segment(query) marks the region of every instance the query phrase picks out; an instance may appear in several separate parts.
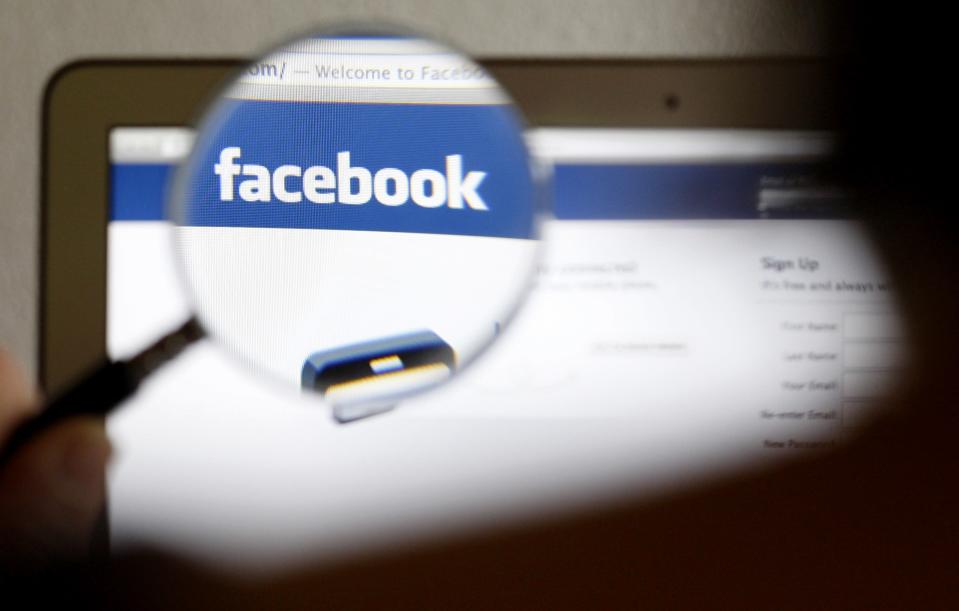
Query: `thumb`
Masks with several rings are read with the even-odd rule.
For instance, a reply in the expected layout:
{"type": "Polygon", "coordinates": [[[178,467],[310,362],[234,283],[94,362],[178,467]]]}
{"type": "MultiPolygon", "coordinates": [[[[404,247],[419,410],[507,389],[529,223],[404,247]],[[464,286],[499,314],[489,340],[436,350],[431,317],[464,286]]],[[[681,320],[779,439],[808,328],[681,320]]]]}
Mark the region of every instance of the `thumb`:
{"type": "Polygon", "coordinates": [[[105,501],[105,469],[111,451],[102,421],[91,417],[78,417],[58,425],[28,443],[4,466],[0,478],[0,563],[18,572],[35,570],[52,563],[83,559],[88,551],[95,523],[105,501]]]}

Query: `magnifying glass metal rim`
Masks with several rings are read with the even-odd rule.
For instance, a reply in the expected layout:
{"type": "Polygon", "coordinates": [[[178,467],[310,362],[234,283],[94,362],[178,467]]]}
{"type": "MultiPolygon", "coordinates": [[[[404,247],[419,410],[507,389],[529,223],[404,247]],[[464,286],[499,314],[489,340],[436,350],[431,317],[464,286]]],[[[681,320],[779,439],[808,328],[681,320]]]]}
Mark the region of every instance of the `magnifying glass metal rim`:
{"type": "MultiPolygon", "coordinates": [[[[24,421],[11,432],[0,452],[0,466],[6,463],[26,443],[37,435],[65,419],[79,415],[105,415],[135,393],[141,382],[165,363],[179,355],[186,347],[208,335],[195,314],[132,358],[115,361],[106,360],[92,368],[74,384],[48,402],[37,415],[24,421]]],[[[534,193],[532,239],[536,242],[526,279],[512,304],[503,314],[500,324],[505,326],[510,323],[530,292],[542,251],[539,235],[546,208],[542,204],[545,191],[543,181],[545,175],[531,154],[527,144],[523,143],[534,193]]],[[[323,36],[338,36],[361,33],[368,36],[405,36],[434,41],[419,35],[402,26],[377,25],[373,27],[347,23],[323,28],[274,48],[270,52],[276,52],[303,38],[323,36]]],[[[205,107],[201,120],[194,122],[202,131],[226,88],[234,83],[247,65],[243,65],[224,85],[205,107]]],[[[459,364],[457,369],[467,366],[488,350],[495,337],[492,333],[490,339],[459,364]]],[[[521,133],[526,130],[525,120],[507,93],[499,87],[513,111],[521,133]]],[[[183,163],[177,173],[171,194],[183,188],[183,163]]],[[[448,43],[439,42],[444,48],[468,58],[469,56],[448,43]]],[[[190,288],[181,263],[178,267],[184,287],[190,288]]],[[[194,312],[198,311],[192,300],[192,291],[187,290],[194,312]]],[[[175,240],[174,229],[171,225],[171,240],[175,240]]]]}
{"type": "MultiPolygon", "coordinates": [[[[532,217],[530,241],[535,244],[525,277],[511,304],[498,313],[496,331],[491,328],[488,339],[467,354],[458,354],[455,369],[448,379],[456,379],[460,371],[469,367],[492,347],[501,329],[508,328],[526,300],[532,288],[542,253],[541,236],[542,223],[546,215],[546,171],[532,155],[527,143],[521,139],[535,201],[530,202],[532,217]]],[[[197,303],[178,240],[176,219],[182,214],[182,202],[176,200],[186,191],[191,166],[199,150],[195,145],[186,160],[180,164],[175,174],[167,202],[167,218],[171,220],[170,237],[177,260],[176,269],[195,321],[230,360],[239,364],[247,370],[255,370],[259,379],[289,394],[289,385],[271,372],[265,372],[255,357],[227,348],[230,343],[217,335],[204,320],[202,304],[197,303]]],[[[472,62],[470,56],[447,42],[424,36],[406,27],[381,23],[360,25],[352,21],[325,26],[311,31],[306,35],[292,38],[280,45],[276,45],[256,57],[267,58],[308,39],[340,38],[389,38],[419,40],[472,62]]],[[[222,82],[196,122],[198,135],[212,133],[223,118],[218,111],[225,102],[225,93],[235,86],[249,66],[247,61],[222,82]]],[[[509,93],[493,78],[497,94],[503,106],[510,109],[520,135],[526,132],[528,124],[509,93]]],[[[442,384],[436,384],[408,394],[406,398],[420,394],[442,384]]],[[[316,395],[317,401],[329,404],[322,396],[316,395]]]]}

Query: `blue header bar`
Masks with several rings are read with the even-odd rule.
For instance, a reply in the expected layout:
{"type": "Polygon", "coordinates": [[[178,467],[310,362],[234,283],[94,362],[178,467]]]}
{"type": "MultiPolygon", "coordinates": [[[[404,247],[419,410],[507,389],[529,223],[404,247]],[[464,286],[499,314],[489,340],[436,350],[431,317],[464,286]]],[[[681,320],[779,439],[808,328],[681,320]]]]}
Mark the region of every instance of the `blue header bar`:
{"type": "MultiPolygon", "coordinates": [[[[658,220],[797,218],[846,218],[847,211],[840,196],[821,187],[822,165],[813,163],[699,163],[695,164],[613,164],[609,165],[565,164],[554,167],[553,198],[553,213],[558,220],[658,220]]],[[[173,173],[173,166],[159,164],[113,164],[111,220],[163,220],[166,186],[173,173]]]]}
{"type": "Polygon", "coordinates": [[[184,179],[184,200],[175,220],[185,226],[290,228],[406,232],[515,238],[532,238],[535,230],[534,189],[521,128],[511,107],[498,105],[359,104],[232,100],[220,104],[219,117],[202,132],[184,179]]]}
{"type": "Polygon", "coordinates": [[[175,171],[175,166],[166,164],[139,164],[113,163],[111,167],[110,178],[111,190],[110,219],[116,221],[153,221],[166,220],[165,209],[168,185],[175,171]]]}
{"type": "Polygon", "coordinates": [[[682,220],[790,218],[845,218],[847,214],[843,194],[824,186],[824,164],[809,162],[756,163],[707,162],[668,164],[575,164],[557,165],[554,169],[552,189],[554,217],[561,220],[682,220]]]}

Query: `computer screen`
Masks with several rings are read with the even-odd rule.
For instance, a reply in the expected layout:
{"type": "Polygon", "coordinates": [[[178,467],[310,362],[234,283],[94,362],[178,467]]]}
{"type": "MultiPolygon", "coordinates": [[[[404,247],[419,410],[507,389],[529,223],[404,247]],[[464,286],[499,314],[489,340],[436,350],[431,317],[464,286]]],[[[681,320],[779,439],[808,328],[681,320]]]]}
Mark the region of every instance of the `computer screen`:
{"type": "MultiPolygon", "coordinates": [[[[539,128],[527,132],[528,144],[549,175],[551,210],[543,232],[543,258],[524,307],[486,354],[450,384],[375,417],[340,426],[317,400],[283,392],[208,342],[201,342],[152,378],[107,424],[118,452],[110,474],[110,528],[116,548],[143,541],[202,558],[252,567],[284,565],[301,559],[346,554],[468,528],[477,528],[640,494],[654,495],[699,481],[833,448],[867,421],[877,401],[893,388],[907,355],[894,292],[863,227],[844,205],[848,195],[828,181],[833,140],[827,133],[742,130],[539,128]]],[[[111,215],[108,230],[108,350],[111,357],[129,356],[190,315],[163,212],[168,178],[190,149],[193,133],[187,128],[127,126],[111,132],[111,215]]]]}

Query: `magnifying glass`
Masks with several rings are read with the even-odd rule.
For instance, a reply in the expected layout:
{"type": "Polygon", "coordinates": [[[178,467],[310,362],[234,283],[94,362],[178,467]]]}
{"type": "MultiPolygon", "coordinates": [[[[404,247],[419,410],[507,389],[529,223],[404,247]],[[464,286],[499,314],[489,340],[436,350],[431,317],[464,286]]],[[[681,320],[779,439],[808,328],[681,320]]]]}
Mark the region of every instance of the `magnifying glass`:
{"type": "Polygon", "coordinates": [[[476,358],[509,322],[523,299],[536,262],[538,217],[535,174],[522,135],[523,119],[499,84],[470,58],[434,41],[408,34],[352,32],[313,35],[284,45],[241,69],[213,102],[202,119],[192,153],[178,171],[170,192],[168,213],[184,286],[193,305],[194,317],[131,359],[103,364],[15,430],[4,449],[4,458],[36,433],[72,414],[105,414],[135,391],[140,382],[194,341],[207,336],[250,369],[295,392],[310,393],[329,406],[336,420],[347,421],[389,409],[401,400],[449,380],[476,358]]]}

